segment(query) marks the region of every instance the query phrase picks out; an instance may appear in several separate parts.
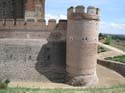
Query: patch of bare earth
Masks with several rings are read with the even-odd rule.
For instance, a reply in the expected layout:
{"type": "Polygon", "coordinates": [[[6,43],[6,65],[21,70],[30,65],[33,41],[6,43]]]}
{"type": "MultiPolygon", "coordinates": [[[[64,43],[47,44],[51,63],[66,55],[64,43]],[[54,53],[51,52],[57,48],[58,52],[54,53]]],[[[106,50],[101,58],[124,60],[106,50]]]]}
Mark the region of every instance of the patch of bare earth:
{"type": "MultiPolygon", "coordinates": [[[[125,78],[119,74],[114,71],[111,70],[100,65],[97,65],[97,74],[99,78],[99,84],[98,82],[97,87],[110,87],[116,85],[121,85],[125,84],[125,78]]],[[[9,85],[9,87],[18,87],[33,88],[73,88],[73,86],[67,85],[68,84],[54,83],[50,82],[50,83],[34,82],[11,82],[9,85]]]]}

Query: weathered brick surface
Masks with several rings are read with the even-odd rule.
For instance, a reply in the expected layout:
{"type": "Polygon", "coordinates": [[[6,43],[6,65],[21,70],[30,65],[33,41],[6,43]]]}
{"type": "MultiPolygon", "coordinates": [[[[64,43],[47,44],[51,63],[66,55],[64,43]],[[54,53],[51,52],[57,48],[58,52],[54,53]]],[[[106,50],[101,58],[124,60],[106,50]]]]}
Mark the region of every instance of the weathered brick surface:
{"type": "Polygon", "coordinates": [[[28,19],[33,17],[34,18],[39,19],[40,18],[44,19],[45,17],[45,0],[27,0],[25,4],[25,18],[27,19],[28,17],[28,19]]]}
{"type": "Polygon", "coordinates": [[[66,70],[68,74],[69,78],[69,83],[75,86],[91,86],[97,84],[98,80],[96,73],[97,55],[97,51],[98,35],[99,19],[98,14],[95,13],[96,10],[97,12],[96,8],[94,8],[90,11],[88,8],[87,11],[89,12],[85,13],[84,11],[84,7],[82,6],[77,6],[76,8],[72,8],[72,7],[68,9],[68,18],[67,35],[67,53],[66,70]]]}
{"type": "Polygon", "coordinates": [[[35,9],[34,0],[27,0],[25,5],[25,9],[28,11],[35,11],[35,9]]]}
{"type": "Polygon", "coordinates": [[[18,30],[22,30],[26,32],[26,30],[33,31],[37,30],[36,31],[37,33],[38,29],[40,31],[65,31],[66,33],[67,27],[67,20],[66,20],[62,22],[56,23],[56,20],[55,19],[51,19],[48,21],[48,25],[47,25],[45,20],[41,19],[36,20],[34,19],[26,19],[28,20],[20,19],[15,19],[17,20],[11,19],[8,19],[4,20],[0,20],[0,31],[4,30],[5,32],[9,30],[14,31],[18,30]]]}
{"type": "Polygon", "coordinates": [[[15,18],[13,19],[20,18],[32,18],[30,17],[39,18],[37,19],[41,18],[44,19],[45,15],[45,0],[0,0],[0,11],[1,9],[0,14],[0,19],[8,19],[15,18]]]}
{"type": "Polygon", "coordinates": [[[98,64],[100,64],[115,71],[124,76],[125,78],[125,64],[123,63],[112,61],[106,60],[98,59],[98,64]]]}
{"type": "Polygon", "coordinates": [[[24,7],[25,9],[24,2],[25,4],[24,0],[0,0],[0,11],[1,9],[0,14],[0,19],[4,19],[4,18],[8,19],[9,17],[9,19],[14,18],[24,18],[24,7]]]}
{"type": "Polygon", "coordinates": [[[37,82],[38,81],[43,82],[47,82],[51,81],[56,82],[64,82],[65,76],[65,55],[65,42],[63,41],[58,42],[54,41],[48,41],[46,37],[45,39],[36,39],[38,40],[30,39],[0,39],[0,78],[4,79],[7,78],[11,80],[12,81],[29,81],[33,82],[33,81],[37,82]]]}
{"type": "Polygon", "coordinates": [[[15,39],[44,39],[50,37],[48,38],[52,38],[48,40],[53,41],[51,40],[55,41],[59,41],[61,40],[65,41],[66,39],[66,33],[64,32],[55,31],[51,32],[47,31],[22,31],[24,30],[16,31],[8,31],[10,30],[6,31],[2,30],[4,31],[0,31],[0,39],[6,39],[4,38],[15,39]]]}

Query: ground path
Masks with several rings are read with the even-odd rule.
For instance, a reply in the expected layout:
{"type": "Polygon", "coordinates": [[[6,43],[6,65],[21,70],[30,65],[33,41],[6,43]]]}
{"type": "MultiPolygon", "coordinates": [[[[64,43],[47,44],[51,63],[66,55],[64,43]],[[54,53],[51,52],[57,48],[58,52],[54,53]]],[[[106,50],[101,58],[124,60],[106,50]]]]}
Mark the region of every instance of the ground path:
{"type": "Polygon", "coordinates": [[[113,57],[122,55],[124,54],[113,51],[109,51],[105,52],[99,53],[98,57],[99,59],[103,59],[109,57],[113,57]]]}
{"type": "Polygon", "coordinates": [[[99,53],[98,57],[99,59],[103,59],[109,57],[113,57],[123,55],[125,55],[125,52],[117,48],[104,44],[100,42],[99,41],[99,45],[110,50],[110,51],[99,53]]]}
{"type": "MultiPolygon", "coordinates": [[[[98,83],[97,87],[109,87],[115,85],[120,85],[125,84],[125,78],[123,77],[119,74],[114,71],[111,70],[104,67],[100,65],[97,65],[97,72],[99,79],[99,85],[98,83]]],[[[72,88],[74,87],[65,84],[55,83],[40,83],[26,82],[28,83],[24,82],[11,82],[9,86],[12,87],[21,87],[36,88],[72,88]]]]}

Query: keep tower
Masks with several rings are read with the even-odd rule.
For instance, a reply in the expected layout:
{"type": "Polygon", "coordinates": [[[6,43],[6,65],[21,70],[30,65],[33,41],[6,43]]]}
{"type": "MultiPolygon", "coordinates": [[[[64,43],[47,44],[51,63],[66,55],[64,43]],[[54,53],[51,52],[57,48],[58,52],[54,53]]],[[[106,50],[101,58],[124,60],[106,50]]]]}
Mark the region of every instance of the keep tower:
{"type": "Polygon", "coordinates": [[[87,13],[85,13],[85,7],[83,6],[78,6],[76,7],[70,7],[68,10],[68,18],[67,41],[66,39],[67,45],[67,53],[66,70],[68,74],[69,79],[68,80],[70,84],[77,86],[81,86],[81,85],[85,86],[89,86],[94,85],[98,82],[98,79],[96,73],[97,54],[98,38],[99,20],[99,9],[92,6],[89,6],[87,9],[87,13]]]}
{"type": "Polygon", "coordinates": [[[25,18],[31,18],[44,19],[45,17],[45,0],[26,0],[25,7],[25,18]]]}
{"type": "Polygon", "coordinates": [[[45,18],[45,0],[0,0],[0,19],[26,19],[30,18],[43,19],[45,18]]]}

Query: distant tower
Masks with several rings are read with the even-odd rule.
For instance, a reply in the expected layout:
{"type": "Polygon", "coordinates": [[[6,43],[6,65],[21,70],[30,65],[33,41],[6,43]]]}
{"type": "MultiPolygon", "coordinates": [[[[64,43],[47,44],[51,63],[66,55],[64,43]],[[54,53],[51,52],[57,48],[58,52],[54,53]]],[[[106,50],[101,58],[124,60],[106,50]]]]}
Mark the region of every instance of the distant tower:
{"type": "Polygon", "coordinates": [[[97,55],[98,38],[99,20],[99,9],[91,6],[88,7],[87,12],[86,14],[84,11],[84,7],[82,6],[78,6],[75,8],[72,7],[68,9],[68,22],[67,39],[67,57],[66,68],[69,78],[69,83],[75,86],[88,86],[95,85],[98,81],[98,79],[96,73],[97,55]]]}
{"type": "Polygon", "coordinates": [[[35,0],[35,14],[37,15],[35,15],[37,19],[42,19],[40,18],[44,19],[45,17],[45,0],[35,0]]]}
{"type": "Polygon", "coordinates": [[[24,18],[24,2],[26,1],[22,0],[0,0],[0,19],[20,19],[24,18]]]}
{"type": "Polygon", "coordinates": [[[25,9],[25,19],[30,18],[43,19],[45,18],[45,0],[26,0],[25,9]]]}

